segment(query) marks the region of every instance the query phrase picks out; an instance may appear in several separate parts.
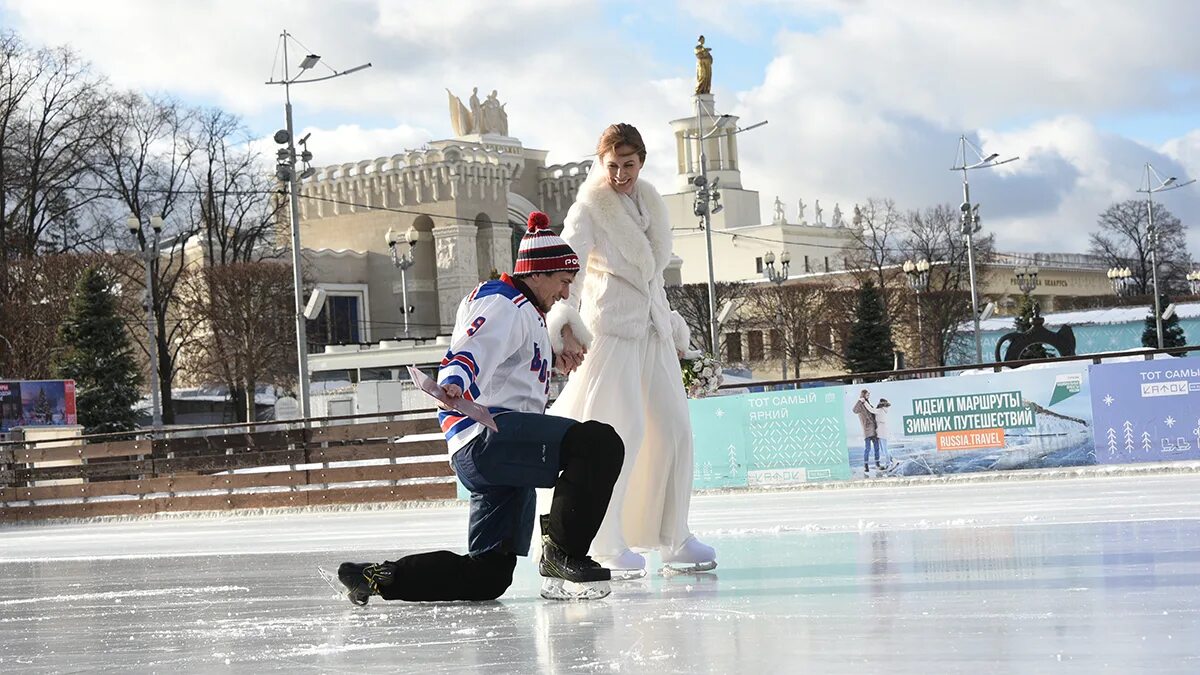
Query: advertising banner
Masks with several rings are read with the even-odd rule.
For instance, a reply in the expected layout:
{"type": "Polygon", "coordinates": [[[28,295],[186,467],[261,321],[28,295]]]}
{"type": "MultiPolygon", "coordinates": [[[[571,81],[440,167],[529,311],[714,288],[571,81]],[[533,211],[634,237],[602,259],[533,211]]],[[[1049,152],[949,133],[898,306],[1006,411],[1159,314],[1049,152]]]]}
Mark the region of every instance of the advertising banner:
{"type": "Polygon", "coordinates": [[[1097,461],[1105,464],[1192,459],[1200,459],[1200,359],[1194,357],[1093,365],[1090,372],[1095,423],[1095,444],[1097,461]]]}
{"type": "Polygon", "coordinates": [[[1095,464],[1091,408],[1086,364],[1063,367],[845,386],[844,407],[849,463],[853,476],[918,475],[1095,464]]]}
{"type": "Polygon", "coordinates": [[[694,488],[710,488],[783,484],[846,479],[850,476],[843,451],[845,434],[840,386],[819,389],[767,392],[714,397],[689,401],[695,449],[694,488]]]}
{"type": "Polygon", "coordinates": [[[75,382],[71,380],[53,380],[49,381],[0,381],[0,434],[17,427],[72,425],[77,423],[75,392],[75,382]]]}

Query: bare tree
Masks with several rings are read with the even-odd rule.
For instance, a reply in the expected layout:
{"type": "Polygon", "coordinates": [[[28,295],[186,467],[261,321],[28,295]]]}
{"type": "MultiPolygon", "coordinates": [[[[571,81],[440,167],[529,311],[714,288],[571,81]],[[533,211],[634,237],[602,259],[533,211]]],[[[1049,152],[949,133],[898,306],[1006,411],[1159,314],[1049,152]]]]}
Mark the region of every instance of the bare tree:
{"type": "MultiPolygon", "coordinates": [[[[125,214],[131,214],[145,226],[153,216],[162,216],[166,225],[157,250],[149,258],[154,281],[151,301],[156,327],[157,365],[164,423],[174,422],[173,386],[179,367],[179,354],[194,337],[192,320],[184,314],[173,311],[176,289],[187,268],[186,247],[195,230],[190,221],[187,198],[191,192],[188,171],[195,149],[188,136],[194,124],[194,113],[170,99],[158,99],[131,92],[114,97],[111,108],[112,130],[102,144],[104,160],[98,177],[120,207],[109,214],[110,220],[123,223],[125,214]]],[[[117,267],[124,285],[144,289],[144,275],[141,260],[131,259],[117,267]]],[[[147,341],[137,309],[134,305],[127,319],[141,349],[148,355],[147,341]]],[[[136,244],[144,257],[147,247],[153,247],[153,234],[147,226],[136,234],[136,244]]],[[[117,238],[110,246],[121,249],[123,241],[117,238]]],[[[122,226],[116,230],[127,237],[122,226]]]]}
{"type": "Polygon", "coordinates": [[[210,109],[202,112],[188,142],[193,146],[193,157],[190,166],[191,182],[196,191],[192,211],[193,225],[204,241],[206,265],[217,265],[279,257],[286,253],[277,244],[281,239],[275,236],[279,223],[279,212],[286,202],[273,198],[274,181],[264,170],[263,158],[251,149],[249,135],[239,118],[218,109],[210,109]]]}
{"type": "Polygon", "coordinates": [[[108,131],[105,80],[90,71],[90,67],[67,48],[29,49],[13,33],[0,34],[0,251],[0,285],[8,262],[15,257],[30,257],[41,252],[79,250],[95,236],[88,226],[92,219],[82,217],[102,195],[95,190],[94,172],[99,144],[108,131]]]}
{"type": "Polygon", "coordinates": [[[743,306],[744,322],[743,327],[760,329],[770,335],[771,347],[768,358],[777,362],[786,361],[795,377],[800,377],[802,368],[823,367],[837,367],[838,360],[834,347],[833,326],[839,319],[832,313],[830,300],[833,290],[830,286],[819,284],[796,284],[776,285],[759,285],[747,293],[743,306]]]}
{"type": "MultiPolygon", "coordinates": [[[[709,311],[709,294],[707,284],[697,283],[666,287],[666,292],[671,308],[682,316],[690,329],[692,344],[706,353],[720,357],[721,351],[713,347],[710,329],[711,315],[709,311]]],[[[747,284],[740,282],[717,282],[715,286],[718,313],[728,304],[732,306],[727,313],[727,319],[723,327],[737,329],[741,313],[740,309],[747,293],[747,284]]]]}
{"type": "Polygon", "coordinates": [[[896,208],[893,200],[888,198],[881,199],[871,198],[863,206],[855,205],[849,233],[850,242],[844,250],[844,256],[849,268],[861,282],[869,278],[882,290],[887,288],[888,276],[885,269],[896,262],[896,249],[903,234],[903,216],[896,208]]]}
{"type": "Polygon", "coordinates": [[[188,365],[199,379],[224,382],[231,392],[242,392],[243,409],[239,411],[239,421],[254,421],[254,393],[258,384],[290,385],[295,374],[296,356],[291,307],[292,279],[290,266],[273,262],[239,262],[193,269],[187,276],[181,294],[185,311],[201,319],[198,331],[205,333],[188,365]]]}
{"type": "MultiPolygon", "coordinates": [[[[961,231],[958,207],[944,204],[918,211],[912,211],[906,214],[901,248],[907,260],[929,260],[931,266],[927,291],[910,298],[906,316],[915,316],[916,302],[920,303],[922,331],[918,336],[915,325],[906,326],[921,349],[921,360],[930,359],[943,366],[947,363],[961,331],[960,327],[971,318],[969,273],[965,238],[961,231]]],[[[973,245],[977,264],[985,264],[994,258],[994,235],[974,236],[973,245]]]]}
{"type": "MultiPolygon", "coordinates": [[[[1128,200],[1113,204],[1098,217],[1098,231],[1090,234],[1090,252],[1103,258],[1110,267],[1130,267],[1137,295],[1152,295],[1151,241],[1148,232],[1149,221],[1146,200],[1128,200]]],[[[1186,240],[1183,224],[1161,204],[1153,203],[1154,225],[1158,233],[1156,251],[1159,268],[1161,290],[1169,294],[1187,293],[1186,274],[1191,271],[1191,258],[1187,251],[1186,240]]]]}
{"type": "Polygon", "coordinates": [[[0,373],[9,378],[24,379],[44,379],[52,377],[51,364],[60,327],[65,319],[76,285],[86,269],[93,267],[106,267],[112,262],[108,257],[98,255],[54,254],[12,260],[9,269],[8,292],[0,296],[0,373]]]}

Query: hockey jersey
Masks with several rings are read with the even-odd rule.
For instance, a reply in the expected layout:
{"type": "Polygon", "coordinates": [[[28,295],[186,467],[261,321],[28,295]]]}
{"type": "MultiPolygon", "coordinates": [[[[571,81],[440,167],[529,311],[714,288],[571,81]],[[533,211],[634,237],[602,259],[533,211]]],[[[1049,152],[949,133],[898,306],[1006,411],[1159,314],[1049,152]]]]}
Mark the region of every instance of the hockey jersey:
{"type": "MultiPolygon", "coordinates": [[[[463,390],[464,397],[487,407],[494,415],[511,411],[544,413],[548,399],[552,357],[546,321],[540,310],[514,284],[512,278],[505,274],[500,279],[483,282],[460,302],[450,346],[440,365],[437,380],[440,385],[455,384],[463,390]]],[[[483,431],[482,425],[456,411],[440,411],[439,418],[451,455],[483,431]]]]}

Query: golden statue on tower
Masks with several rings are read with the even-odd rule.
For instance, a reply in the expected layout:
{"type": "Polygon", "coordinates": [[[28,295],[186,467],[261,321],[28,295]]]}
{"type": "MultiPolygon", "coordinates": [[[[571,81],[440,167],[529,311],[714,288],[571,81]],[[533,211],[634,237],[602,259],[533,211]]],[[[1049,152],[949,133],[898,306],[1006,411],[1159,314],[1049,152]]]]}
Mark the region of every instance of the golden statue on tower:
{"type": "Polygon", "coordinates": [[[697,82],[695,92],[698,95],[711,93],[712,68],[713,59],[711,53],[712,49],[705,46],[705,39],[703,35],[700,35],[695,49],[695,53],[697,60],[697,82]]]}

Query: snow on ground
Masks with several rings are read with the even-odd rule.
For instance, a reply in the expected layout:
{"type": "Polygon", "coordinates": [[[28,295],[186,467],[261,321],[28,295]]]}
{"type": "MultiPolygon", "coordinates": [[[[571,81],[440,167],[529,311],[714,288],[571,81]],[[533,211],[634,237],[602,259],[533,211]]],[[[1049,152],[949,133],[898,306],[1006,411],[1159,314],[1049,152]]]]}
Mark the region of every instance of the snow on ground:
{"type": "Polygon", "coordinates": [[[459,504],[410,508],[132,520],[0,528],[0,672],[434,672],[545,673],[840,672],[1200,672],[1200,473],[924,484],[704,495],[694,499],[692,526],[719,550],[717,573],[616,584],[610,599],[588,603],[558,603],[537,598],[538,578],[531,562],[522,559],[513,588],[498,603],[373,603],[359,609],[334,596],[314,570],[349,559],[374,560],[416,550],[464,547],[466,508],[459,504]]]}

